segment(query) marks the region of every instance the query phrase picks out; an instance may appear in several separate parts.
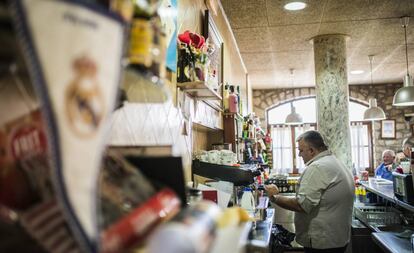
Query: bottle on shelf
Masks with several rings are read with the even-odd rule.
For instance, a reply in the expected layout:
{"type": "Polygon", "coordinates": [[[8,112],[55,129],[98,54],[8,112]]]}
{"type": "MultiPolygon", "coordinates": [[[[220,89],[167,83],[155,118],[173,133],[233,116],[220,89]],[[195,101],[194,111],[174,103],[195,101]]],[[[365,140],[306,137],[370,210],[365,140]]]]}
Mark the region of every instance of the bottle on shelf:
{"type": "Polygon", "coordinates": [[[132,0],[111,0],[110,3],[110,9],[115,12],[119,14],[123,19],[125,21],[129,23],[131,21],[134,11],[134,4],[132,0]]]}
{"type": "Polygon", "coordinates": [[[249,119],[248,122],[248,138],[250,139],[254,139],[255,137],[255,127],[253,121],[254,120],[249,119]]]}
{"type": "Polygon", "coordinates": [[[225,112],[228,112],[229,110],[229,85],[227,82],[224,87],[223,94],[223,108],[225,112]]]}
{"type": "Polygon", "coordinates": [[[241,113],[242,113],[242,105],[241,100],[240,87],[238,84],[236,87],[236,93],[238,100],[238,112],[241,113]]]}
{"type": "Polygon", "coordinates": [[[169,92],[164,86],[165,71],[166,39],[166,35],[162,26],[158,10],[161,1],[134,1],[134,10],[130,26],[130,30],[128,52],[126,63],[127,63],[124,74],[123,90],[124,90],[128,101],[137,102],[163,102],[169,98],[169,92]]]}
{"type": "Polygon", "coordinates": [[[232,85],[230,85],[229,90],[230,88],[230,92],[228,100],[229,106],[229,112],[232,113],[238,113],[238,102],[237,95],[235,93],[234,86],[232,85]]]}
{"type": "Polygon", "coordinates": [[[190,82],[192,79],[192,74],[194,71],[194,66],[190,51],[188,47],[183,43],[180,43],[178,50],[177,71],[177,82],[190,82]]]}

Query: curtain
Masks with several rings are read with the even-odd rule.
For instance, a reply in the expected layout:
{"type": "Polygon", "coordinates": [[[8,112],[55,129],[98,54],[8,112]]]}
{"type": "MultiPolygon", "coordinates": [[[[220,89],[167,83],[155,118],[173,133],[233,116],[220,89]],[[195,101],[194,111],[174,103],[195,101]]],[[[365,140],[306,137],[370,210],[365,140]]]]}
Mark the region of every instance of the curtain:
{"type": "Polygon", "coordinates": [[[358,123],[351,123],[351,141],[352,155],[352,159],[353,165],[356,171],[355,172],[357,173],[362,170],[365,170],[365,168],[369,167],[369,163],[367,163],[369,158],[368,155],[368,144],[367,127],[360,122],[356,122],[358,123]]]}
{"type": "Polygon", "coordinates": [[[273,142],[272,144],[273,148],[273,168],[277,174],[285,174],[293,172],[294,163],[298,169],[301,174],[305,167],[303,160],[299,155],[299,151],[296,145],[295,148],[296,158],[294,162],[293,158],[292,148],[292,143],[295,142],[296,144],[296,138],[301,134],[306,131],[315,128],[309,124],[302,124],[304,125],[294,126],[280,125],[272,126],[271,134],[273,142]],[[292,137],[292,127],[294,130],[294,134],[292,137]]]}
{"type": "Polygon", "coordinates": [[[290,127],[286,126],[276,125],[278,126],[272,126],[271,130],[271,134],[273,143],[273,168],[277,174],[286,174],[291,172],[293,168],[292,157],[292,153],[291,132],[290,127]]]}

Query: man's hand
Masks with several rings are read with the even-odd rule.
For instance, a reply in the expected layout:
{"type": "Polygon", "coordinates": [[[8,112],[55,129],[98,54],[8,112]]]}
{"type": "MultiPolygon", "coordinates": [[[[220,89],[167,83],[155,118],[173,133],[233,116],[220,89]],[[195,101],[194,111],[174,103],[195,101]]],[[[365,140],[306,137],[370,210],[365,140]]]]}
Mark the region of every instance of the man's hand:
{"type": "Polygon", "coordinates": [[[269,184],[271,185],[265,185],[265,189],[271,201],[282,208],[297,212],[305,212],[302,208],[298,202],[296,198],[290,198],[285,196],[277,195],[279,194],[279,190],[277,186],[273,184],[269,184]]]}
{"type": "Polygon", "coordinates": [[[277,186],[273,184],[269,184],[271,185],[265,185],[265,189],[267,193],[267,194],[269,197],[275,195],[279,194],[279,190],[277,186]]]}

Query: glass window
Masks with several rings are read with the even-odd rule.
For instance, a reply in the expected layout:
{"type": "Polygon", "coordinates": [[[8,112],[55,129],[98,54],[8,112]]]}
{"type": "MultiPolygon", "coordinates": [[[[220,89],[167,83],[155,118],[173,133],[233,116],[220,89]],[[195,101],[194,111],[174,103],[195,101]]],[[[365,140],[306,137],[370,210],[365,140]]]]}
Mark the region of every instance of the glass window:
{"type": "Polygon", "coordinates": [[[370,167],[370,153],[369,136],[370,128],[367,122],[351,122],[351,135],[352,157],[352,162],[357,170],[364,170],[370,167]]]}
{"type": "MultiPolygon", "coordinates": [[[[301,173],[305,167],[302,158],[299,157],[296,139],[300,134],[307,130],[316,129],[316,102],[314,97],[292,101],[297,111],[303,118],[305,124],[297,126],[288,126],[283,124],[286,117],[290,112],[290,102],[281,104],[275,107],[271,108],[267,111],[269,125],[271,125],[271,132],[273,143],[273,166],[277,173],[301,173]]],[[[364,112],[368,107],[356,102],[350,101],[349,108],[349,115],[351,123],[350,129],[351,133],[351,137],[352,161],[356,168],[360,170],[371,167],[372,148],[370,144],[371,142],[371,122],[362,122],[364,112]]]]}
{"type": "Polygon", "coordinates": [[[282,125],[279,125],[272,127],[272,133],[271,131],[272,138],[273,144],[272,142],[273,152],[273,167],[278,169],[278,173],[281,174],[289,173],[293,170],[292,161],[292,146],[291,131],[290,127],[282,125]]]}
{"type": "Polygon", "coordinates": [[[302,159],[299,155],[299,151],[296,143],[296,139],[299,135],[308,130],[315,130],[315,124],[305,124],[297,126],[290,126],[279,124],[271,127],[272,142],[273,152],[273,166],[279,174],[294,173],[301,173],[305,167],[302,159]]]}
{"type": "MultiPolygon", "coordinates": [[[[304,123],[315,123],[316,119],[315,98],[308,98],[304,99],[292,101],[292,103],[295,108],[297,113],[301,115],[304,123]]],[[[291,111],[290,102],[288,103],[283,103],[278,106],[273,108],[268,111],[268,120],[269,124],[284,124],[285,119],[291,111]]]]}

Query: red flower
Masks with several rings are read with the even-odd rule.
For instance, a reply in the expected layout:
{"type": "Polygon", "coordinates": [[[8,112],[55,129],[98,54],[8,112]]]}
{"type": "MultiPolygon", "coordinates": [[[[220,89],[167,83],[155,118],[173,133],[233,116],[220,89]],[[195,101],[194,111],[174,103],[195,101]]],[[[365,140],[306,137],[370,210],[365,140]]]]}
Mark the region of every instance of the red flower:
{"type": "Polygon", "coordinates": [[[191,33],[191,32],[187,30],[183,33],[178,35],[178,37],[179,41],[188,45],[191,45],[198,49],[199,49],[204,46],[205,42],[205,38],[203,36],[196,33],[191,33]]]}
{"type": "Polygon", "coordinates": [[[201,35],[194,33],[190,33],[190,37],[192,42],[192,44],[194,47],[199,49],[200,48],[204,45],[205,41],[204,37],[201,35]]]}
{"type": "Polygon", "coordinates": [[[190,31],[186,30],[188,31],[186,31],[182,34],[180,34],[178,35],[178,39],[182,42],[188,45],[190,45],[191,44],[190,31]]]}

